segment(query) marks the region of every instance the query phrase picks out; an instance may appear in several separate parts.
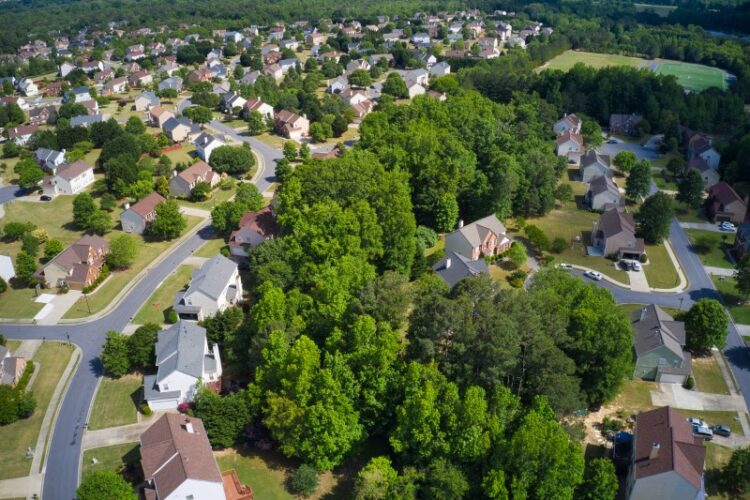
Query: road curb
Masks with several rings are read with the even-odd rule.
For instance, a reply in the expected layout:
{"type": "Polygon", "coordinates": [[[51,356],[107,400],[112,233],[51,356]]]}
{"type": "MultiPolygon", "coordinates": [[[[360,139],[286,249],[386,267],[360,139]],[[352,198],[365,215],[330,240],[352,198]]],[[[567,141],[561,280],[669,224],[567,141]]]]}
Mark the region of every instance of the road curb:
{"type": "Polygon", "coordinates": [[[574,264],[570,264],[572,268],[583,271],[588,271],[599,272],[603,279],[615,285],[625,289],[631,290],[631,285],[623,283],[610,277],[605,274],[590,268],[574,264]]]}
{"type": "Polygon", "coordinates": [[[93,396],[90,401],[88,410],[86,415],[85,424],[84,430],[81,436],[81,447],[78,459],[78,473],[77,484],[80,484],[82,475],[82,462],[84,451],[83,447],[83,443],[85,435],[88,431],[88,425],[93,408],[101,383],[102,379],[104,375],[102,373],[97,379],[96,387],[94,389],[93,396]]]}

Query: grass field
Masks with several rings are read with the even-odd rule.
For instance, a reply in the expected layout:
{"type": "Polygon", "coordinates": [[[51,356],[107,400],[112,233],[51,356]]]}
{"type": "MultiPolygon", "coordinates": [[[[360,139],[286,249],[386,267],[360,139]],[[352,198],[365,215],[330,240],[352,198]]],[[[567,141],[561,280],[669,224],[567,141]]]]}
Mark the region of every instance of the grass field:
{"type": "Polygon", "coordinates": [[[711,276],[713,282],[720,293],[734,320],[740,324],[750,324],[750,306],[744,303],[744,296],[736,289],[734,277],[725,277],[715,276],[711,276]]]}
{"type": "Polygon", "coordinates": [[[659,245],[646,245],[646,252],[650,264],[642,266],[643,271],[646,275],[650,287],[655,288],[668,289],[673,288],[679,285],[679,276],[667,251],[664,244],[659,245]]]}
{"type": "Polygon", "coordinates": [[[217,238],[208,241],[197,250],[194,254],[194,256],[199,257],[203,257],[210,258],[216,256],[220,251],[226,244],[222,238],[217,238]]]}
{"type": "Polygon", "coordinates": [[[90,449],[83,452],[81,477],[84,479],[86,475],[92,472],[104,470],[111,470],[120,473],[126,472],[126,469],[132,469],[130,474],[127,473],[123,474],[126,479],[134,479],[133,476],[138,475],[140,458],[139,449],[139,443],[134,442],[117,445],[90,449]],[[92,463],[95,458],[97,463],[92,463]]]}
{"type": "Polygon", "coordinates": [[[189,283],[191,275],[195,267],[186,265],[181,265],[176,268],[174,272],[167,277],[141,308],[133,319],[133,323],[142,324],[149,323],[164,324],[166,312],[171,308],[174,301],[175,293],[181,290],[189,283]]]}
{"type": "Polygon", "coordinates": [[[717,362],[713,355],[698,357],[692,357],[692,373],[695,380],[695,391],[729,395],[730,393],[717,362]]]}
{"type": "Polygon", "coordinates": [[[653,60],[615,54],[607,54],[568,50],[539,67],[537,71],[552,69],[567,71],[579,62],[597,69],[610,66],[627,66],[651,70],[660,75],[672,75],[676,77],[679,84],[690,91],[701,91],[711,87],[716,87],[726,91],[728,86],[727,81],[727,74],[724,70],[708,66],[661,59],[653,60]]]}
{"type": "Polygon", "coordinates": [[[733,263],[728,259],[723,248],[725,240],[731,242],[734,236],[727,233],[722,233],[710,231],[687,229],[685,232],[694,250],[704,265],[730,269],[734,267],[733,263]]]}
{"type": "MultiPolygon", "coordinates": [[[[38,349],[33,357],[38,373],[33,385],[32,392],[37,402],[36,410],[31,417],[0,427],[0,465],[0,480],[28,475],[32,459],[26,457],[26,449],[35,448],[42,421],[49,405],[52,396],[73,351],[73,347],[67,344],[56,342],[46,342],[38,349]]],[[[34,450],[39,454],[43,450],[34,450]]]]}
{"type": "Polygon", "coordinates": [[[94,430],[137,423],[137,404],[141,401],[142,378],[141,374],[128,374],[118,379],[103,377],[97,391],[89,422],[88,429],[94,430]]]}

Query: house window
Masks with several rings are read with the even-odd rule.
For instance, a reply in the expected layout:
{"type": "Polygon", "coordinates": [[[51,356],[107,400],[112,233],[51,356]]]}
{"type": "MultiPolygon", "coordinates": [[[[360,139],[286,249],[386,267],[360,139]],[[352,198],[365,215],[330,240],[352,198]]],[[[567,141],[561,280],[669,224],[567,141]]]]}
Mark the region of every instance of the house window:
{"type": "Polygon", "coordinates": [[[662,366],[667,364],[667,362],[665,358],[659,358],[658,363],[658,365],[662,366]]]}

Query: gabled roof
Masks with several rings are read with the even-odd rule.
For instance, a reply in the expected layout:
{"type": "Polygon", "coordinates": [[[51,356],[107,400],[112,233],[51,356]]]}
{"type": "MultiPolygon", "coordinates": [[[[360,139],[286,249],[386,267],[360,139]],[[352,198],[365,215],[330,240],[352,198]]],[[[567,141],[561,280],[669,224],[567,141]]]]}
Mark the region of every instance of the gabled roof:
{"type": "Polygon", "coordinates": [[[597,164],[605,168],[610,168],[610,158],[608,155],[604,155],[600,154],[594,150],[588,150],[585,154],[581,156],[580,162],[581,168],[586,168],[592,165],[597,164]]]}
{"type": "Polygon", "coordinates": [[[737,201],[744,203],[742,199],[727,182],[722,181],[710,187],[709,192],[710,197],[717,201],[721,202],[725,206],[737,201]]]}
{"type": "Polygon", "coordinates": [[[659,307],[655,305],[648,305],[634,312],[631,317],[636,336],[634,346],[638,356],[649,352],[658,347],[664,346],[681,359],[685,358],[682,348],[685,344],[685,330],[683,322],[677,321],[659,307]]]}
{"type": "Polygon", "coordinates": [[[619,198],[620,197],[620,193],[618,188],[614,181],[607,176],[602,176],[594,179],[590,182],[589,187],[592,196],[594,196],[605,192],[609,192],[619,198]]]}
{"type": "Polygon", "coordinates": [[[461,234],[469,243],[473,248],[483,243],[488,233],[493,233],[498,236],[506,234],[506,230],[504,226],[494,214],[463,226],[453,232],[461,234]]]}
{"type": "Polygon", "coordinates": [[[560,123],[564,124],[569,128],[576,128],[581,122],[580,118],[573,113],[572,113],[565,116],[561,119],[556,122],[556,124],[560,124],[560,123]]]}
{"type": "Polygon", "coordinates": [[[155,347],[157,371],[157,382],[160,382],[176,371],[198,378],[203,377],[206,340],[206,330],[194,322],[182,320],[167,329],[159,332],[155,347]]]}
{"type": "Polygon", "coordinates": [[[566,142],[571,141],[581,146],[583,145],[583,137],[579,133],[571,132],[570,130],[566,130],[566,131],[559,135],[556,139],[556,143],[559,145],[565,144],[566,142]]]}
{"type": "Polygon", "coordinates": [[[166,498],[187,479],[192,479],[217,483],[223,482],[201,419],[173,413],[166,413],[161,417],[141,435],[140,442],[141,463],[146,481],[153,479],[158,498],[166,498]],[[188,422],[193,431],[189,432],[188,422]]]}
{"type": "Polygon", "coordinates": [[[633,235],[635,232],[635,221],[632,214],[623,212],[615,208],[603,212],[598,221],[597,228],[603,232],[605,237],[610,237],[624,232],[633,235]]]}
{"type": "Polygon", "coordinates": [[[193,272],[190,284],[183,297],[188,297],[192,294],[198,292],[210,298],[218,300],[238,267],[236,263],[221,255],[220,254],[203,264],[203,266],[193,272]]]}
{"type": "Polygon", "coordinates": [[[448,253],[446,257],[434,265],[432,269],[445,281],[448,286],[452,287],[462,279],[478,275],[489,272],[486,262],[482,259],[474,261],[465,257],[457,252],[453,251],[448,253]]]}
{"type": "Polygon", "coordinates": [[[85,172],[89,170],[93,170],[93,167],[82,160],[79,160],[71,164],[63,164],[58,167],[56,172],[56,176],[60,177],[69,181],[77,177],[85,172]]]}
{"type": "Polygon", "coordinates": [[[148,195],[131,206],[129,209],[130,210],[144,218],[155,211],[156,206],[160,203],[165,202],[165,198],[158,193],[153,192],[148,195]]]}
{"type": "Polygon", "coordinates": [[[206,163],[202,161],[198,161],[177,175],[189,184],[199,180],[205,180],[214,174],[212,168],[206,163]]]}
{"type": "MultiPolygon", "coordinates": [[[[635,450],[633,467],[636,480],[672,471],[677,473],[699,491],[703,488],[702,481],[706,451],[701,438],[693,436],[691,425],[673,409],[667,406],[639,414],[636,418],[635,429],[635,450]],[[656,451],[655,457],[651,459],[652,451],[656,451]]],[[[664,498],[679,498],[670,495],[664,498]]],[[[674,491],[674,496],[679,492],[674,491]]]]}

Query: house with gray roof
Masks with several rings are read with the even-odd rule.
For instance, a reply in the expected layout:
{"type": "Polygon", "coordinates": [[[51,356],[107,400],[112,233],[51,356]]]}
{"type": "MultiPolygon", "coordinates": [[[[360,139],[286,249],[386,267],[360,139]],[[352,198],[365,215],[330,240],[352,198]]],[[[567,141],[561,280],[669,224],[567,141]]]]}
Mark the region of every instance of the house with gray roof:
{"type": "Polygon", "coordinates": [[[158,86],[158,90],[161,91],[165,90],[170,89],[176,90],[177,92],[181,92],[183,88],[183,79],[178,76],[173,76],[161,81],[158,86]]]}
{"type": "Polygon", "coordinates": [[[70,119],[70,124],[72,128],[81,126],[87,128],[93,124],[103,122],[107,120],[107,116],[100,114],[93,115],[83,115],[75,116],[70,119]]]}
{"type": "Polygon", "coordinates": [[[160,105],[160,100],[153,91],[144,91],[136,97],[134,101],[136,111],[147,111],[152,108],[160,105]]]}
{"type": "Polygon", "coordinates": [[[209,350],[206,334],[206,330],[193,321],[182,320],[168,328],[159,332],[155,346],[157,374],[144,376],[144,398],[152,410],[164,410],[175,409],[180,403],[193,401],[199,381],[213,386],[220,385],[222,366],[218,347],[215,343],[209,350]]]}
{"type": "Polygon", "coordinates": [[[200,321],[241,302],[243,289],[237,264],[221,255],[217,255],[193,272],[190,284],[187,290],[176,294],[173,308],[180,318],[200,321]]]}
{"type": "Polygon", "coordinates": [[[506,229],[494,214],[465,225],[461,219],[458,224],[458,229],[446,235],[445,240],[445,247],[446,255],[455,252],[474,262],[485,256],[496,256],[506,251],[511,246],[512,242],[506,235],[506,229]]]}
{"type": "Polygon", "coordinates": [[[593,179],[589,184],[589,188],[586,193],[584,198],[584,202],[589,205],[592,210],[609,210],[609,209],[622,206],[624,201],[621,195],[618,187],[610,177],[606,176],[602,176],[593,179]]]}
{"type": "Polygon", "coordinates": [[[482,259],[476,260],[472,260],[464,256],[457,252],[453,251],[446,253],[446,257],[442,259],[433,266],[432,270],[451,288],[463,279],[489,273],[487,263],[482,259]]]}
{"type": "Polygon", "coordinates": [[[34,153],[35,160],[39,166],[48,170],[54,175],[56,173],[57,167],[65,163],[65,150],[61,151],[52,150],[44,148],[39,148],[34,153]]]}
{"type": "Polygon", "coordinates": [[[634,312],[631,317],[633,327],[635,334],[634,350],[635,354],[635,364],[634,377],[661,382],[683,384],[691,372],[691,354],[684,349],[686,338],[684,323],[676,320],[657,305],[648,305],[634,312]]]}
{"type": "Polygon", "coordinates": [[[588,183],[598,177],[607,176],[612,177],[613,173],[611,169],[610,156],[600,154],[594,150],[590,150],[581,156],[579,170],[582,182],[588,183]]]}
{"type": "Polygon", "coordinates": [[[588,250],[589,255],[614,256],[618,258],[640,259],[645,251],[644,239],[635,237],[636,225],[632,214],[624,212],[615,207],[603,213],[593,227],[591,242],[592,248],[588,250]]]}

